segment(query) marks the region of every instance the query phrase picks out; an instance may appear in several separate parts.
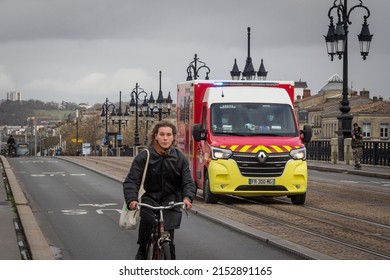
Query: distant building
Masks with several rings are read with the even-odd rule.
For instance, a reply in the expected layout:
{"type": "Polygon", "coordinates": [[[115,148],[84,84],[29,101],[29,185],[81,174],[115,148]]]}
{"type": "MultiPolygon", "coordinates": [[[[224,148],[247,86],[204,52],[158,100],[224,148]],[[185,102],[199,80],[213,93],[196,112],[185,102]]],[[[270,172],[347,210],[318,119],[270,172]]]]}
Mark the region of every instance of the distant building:
{"type": "MultiPolygon", "coordinates": [[[[294,105],[300,126],[307,125],[311,125],[313,132],[313,140],[318,139],[330,139],[338,136],[337,135],[340,112],[340,102],[342,98],[342,89],[343,83],[342,78],[335,73],[328,81],[326,85],[315,95],[305,95],[301,98],[298,97],[294,105]]],[[[370,99],[370,92],[365,89],[359,92],[348,89],[348,98],[349,104],[353,118],[353,122],[357,122],[362,127],[365,139],[374,140],[390,140],[390,102],[383,101],[383,98],[374,97],[370,99]]]]}
{"type": "Polygon", "coordinates": [[[21,101],[21,93],[16,91],[9,91],[11,92],[7,92],[7,100],[12,101],[21,101]]]}
{"type": "Polygon", "coordinates": [[[299,100],[303,98],[306,98],[310,96],[310,89],[307,88],[307,83],[302,81],[301,82],[301,78],[299,81],[295,81],[294,84],[294,100],[299,100]]]}

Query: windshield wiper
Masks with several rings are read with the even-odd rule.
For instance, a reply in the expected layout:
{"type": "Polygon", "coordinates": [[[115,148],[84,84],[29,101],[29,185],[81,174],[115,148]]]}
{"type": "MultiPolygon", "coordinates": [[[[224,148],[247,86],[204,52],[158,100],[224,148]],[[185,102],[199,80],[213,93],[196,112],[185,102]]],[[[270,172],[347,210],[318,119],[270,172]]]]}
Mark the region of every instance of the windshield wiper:
{"type": "Polygon", "coordinates": [[[284,136],[280,134],[268,133],[250,133],[252,134],[248,134],[248,136],[284,136]]]}
{"type": "Polygon", "coordinates": [[[248,136],[252,134],[248,133],[244,133],[230,132],[214,132],[216,136],[217,135],[226,135],[241,136],[248,136]]]}

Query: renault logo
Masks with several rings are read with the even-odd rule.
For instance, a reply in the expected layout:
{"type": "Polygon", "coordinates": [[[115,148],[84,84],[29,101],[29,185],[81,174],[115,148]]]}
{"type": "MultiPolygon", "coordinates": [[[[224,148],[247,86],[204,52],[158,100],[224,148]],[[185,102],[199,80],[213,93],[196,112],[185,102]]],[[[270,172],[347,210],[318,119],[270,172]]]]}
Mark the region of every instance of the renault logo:
{"type": "Polygon", "coordinates": [[[260,151],[257,157],[259,162],[262,163],[264,163],[265,162],[267,158],[267,154],[263,151],[260,151]]]}

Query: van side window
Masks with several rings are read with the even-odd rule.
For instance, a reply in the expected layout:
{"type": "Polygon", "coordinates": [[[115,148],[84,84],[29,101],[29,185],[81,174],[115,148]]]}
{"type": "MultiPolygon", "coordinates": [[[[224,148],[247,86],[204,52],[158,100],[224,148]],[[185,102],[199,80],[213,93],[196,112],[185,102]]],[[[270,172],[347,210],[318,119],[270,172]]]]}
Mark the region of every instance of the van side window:
{"type": "Polygon", "coordinates": [[[203,128],[206,132],[207,130],[208,125],[207,122],[207,106],[203,106],[202,113],[202,130],[203,128]]]}

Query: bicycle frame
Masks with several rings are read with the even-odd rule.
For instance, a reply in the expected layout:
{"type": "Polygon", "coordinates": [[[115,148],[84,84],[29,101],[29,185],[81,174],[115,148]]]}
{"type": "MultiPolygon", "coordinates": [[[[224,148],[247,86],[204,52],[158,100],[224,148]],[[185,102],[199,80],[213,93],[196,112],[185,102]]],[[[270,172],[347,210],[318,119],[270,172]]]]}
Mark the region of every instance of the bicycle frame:
{"type": "Polygon", "coordinates": [[[152,230],[150,239],[148,243],[147,250],[147,259],[157,260],[166,259],[170,259],[170,251],[169,249],[170,235],[168,231],[165,231],[164,222],[164,218],[163,211],[166,210],[171,209],[178,206],[185,210],[185,206],[184,202],[178,202],[176,203],[171,203],[166,206],[153,206],[148,204],[142,203],[137,203],[137,209],[139,210],[143,207],[152,209],[155,213],[155,222],[152,230]]]}

